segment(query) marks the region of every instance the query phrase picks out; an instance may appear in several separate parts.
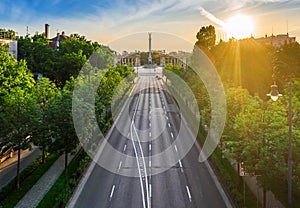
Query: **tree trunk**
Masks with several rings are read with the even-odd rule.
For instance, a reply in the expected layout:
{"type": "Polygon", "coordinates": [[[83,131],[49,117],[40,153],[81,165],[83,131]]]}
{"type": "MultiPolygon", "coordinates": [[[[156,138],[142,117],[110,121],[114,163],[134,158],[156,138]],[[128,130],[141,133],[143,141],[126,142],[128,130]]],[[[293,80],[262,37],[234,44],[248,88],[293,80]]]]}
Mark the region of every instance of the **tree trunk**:
{"type": "Polygon", "coordinates": [[[65,147],[65,171],[66,185],[68,184],[68,156],[67,147],[65,147]]]}
{"type": "Polygon", "coordinates": [[[44,164],[45,160],[45,146],[42,146],[42,164],[44,164]]]}
{"type": "Polygon", "coordinates": [[[21,151],[20,153],[21,149],[21,144],[19,140],[18,145],[18,154],[17,169],[17,189],[21,188],[20,187],[20,155],[21,151]]]}
{"type": "Polygon", "coordinates": [[[263,187],[263,208],[264,208],[268,207],[265,205],[267,205],[266,196],[266,189],[267,188],[263,187]]]}

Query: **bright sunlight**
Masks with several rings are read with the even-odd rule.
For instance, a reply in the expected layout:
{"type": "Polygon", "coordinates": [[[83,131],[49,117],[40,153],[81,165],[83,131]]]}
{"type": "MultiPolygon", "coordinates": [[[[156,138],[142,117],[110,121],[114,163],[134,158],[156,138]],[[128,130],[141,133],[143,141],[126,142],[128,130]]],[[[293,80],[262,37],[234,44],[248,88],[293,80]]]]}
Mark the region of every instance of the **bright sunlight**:
{"type": "Polygon", "coordinates": [[[230,38],[234,37],[236,39],[241,39],[251,37],[252,33],[253,35],[254,25],[253,20],[248,16],[238,14],[230,18],[225,22],[225,26],[224,28],[227,34],[227,37],[230,38]]]}

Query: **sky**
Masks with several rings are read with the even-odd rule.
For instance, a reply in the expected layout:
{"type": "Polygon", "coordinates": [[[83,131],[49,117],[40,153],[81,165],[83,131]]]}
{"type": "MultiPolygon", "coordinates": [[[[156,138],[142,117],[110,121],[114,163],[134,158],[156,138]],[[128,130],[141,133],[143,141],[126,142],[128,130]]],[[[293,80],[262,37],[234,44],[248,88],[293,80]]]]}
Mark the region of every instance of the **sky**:
{"type": "MultiPolygon", "coordinates": [[[[106,45],[113,45],[113,42],[121,38],[125,39],[133,34],[142,33],[146,42],[148,38],[147,32],[153,32],[153,41],[155,41],[155,34],[162,33],[182,38],[185,41],[192,43],[196,42],[196,34],[202,26],[214,25],[216,29],[217,39],[228,39],[223,23],[235,15],[245,15],[250,18],[253,23],[253,31],[250,33],[256,38],[273,34],[284,34],[288,31],[290,35],[295,37],[298,42],[300,41],[300,0],[153,0],[151,1],[143,0],[53,0],[0,0],[0,28],[12,29],[18,32],[19,36],[26,35],[28,25],[28,31],[31,36],[36,32],[42,33],[47,22],[50,26],[50,37],[54,37],[56,33],[64,31],[67,35],[74,33],[86,36],[86,38],[100,43],[106,45]]],[[[156,41],[157,49],[163,49],[163,42],[160,44],[156,41]]],[[[134,45],[134,42],[129,41],[130,45],[134,45]]]]}

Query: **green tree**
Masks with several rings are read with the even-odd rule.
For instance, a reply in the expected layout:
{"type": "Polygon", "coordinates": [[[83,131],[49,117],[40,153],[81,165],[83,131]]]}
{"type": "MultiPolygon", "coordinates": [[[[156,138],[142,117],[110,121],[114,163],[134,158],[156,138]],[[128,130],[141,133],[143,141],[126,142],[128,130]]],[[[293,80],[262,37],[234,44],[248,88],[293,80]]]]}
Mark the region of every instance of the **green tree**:
{"type": "Polygon", "coordinates": [[[17,36],[16,38],[16,32],[10,29],[7,30],[5,29],[0,28],[0,39],[3,39],[16,40],[17,36]]]}
{"type": "Polygon", "coordinates": [[[27,137],[32,135],[33,129],[33,125],[35,124],[35,120],[38,118],[39,114],[35,99],[33,95],[26,92],[20,88],[14,93],[9,94],[4,97],[4,105],[3,103],[4,110],[3,114],[3,119],[5,123],[5,127],[9,129],[9,131],[6,135],[5,139],[15,144],[18,150],[17,175],[17,188],[21,187],[20,186],[19,174],[20,172],[20,153],[22,146],[26,145],[25,142],[27,137]]]}
{"type": "Polygon", "coordinates": [[[18,153],[17,176],[17,187],[19,188],[20,155],[20,151],[26,137],[32,134],[32,129],[34,121],[38,116],[38,109],[35,100],[35,98],[32,92],[35,82],[26,66],[25,61],[17,61],[6,54],[6,49],[0,46],[0,115],[1,135],[0,133],[1,140],[9,141],[17,145],[18,153]]]}
{"type": "Polygon", "coordinates": [[[210,25],[209,26],[205,26],[201,27],[200,31],[198,32],[196,36],[197,40],[195,44],[197,47],[201,48],[210,49],[215,46],[216,39],[215,28],[214,26],[210,25]]]}
{"type": "Polygon", "coordinates": [[[29,38],[31,37],[20,38],[18,41],[18,60],[26,60],[28,68],[29,68],[32,73],[37,74],[39,73],[46,77],[50,78],[51,80],[55,80],[54,72],[53,72],[57,62],[58,53],[50,47],[47,39],[44,34],[37,34],[33,36],[33,37],[29,38]]]}
{"type": "Polygon", "coordinates": [[[55,78],[54,81],[56,85],[62,88],[71,77],[77,77],[80,71],[84,65],[87,60],[86,56],[84,54],[83,56],[83,51],[79,50],[78,54],[73,52],[71,53],[66,53],[58,57],[57,60],[56,66],[53,72],[55,78]]]}
{"type": "MultiPolygon", "coordinates": [[[[45,110],[45,119],[50,128],[51,136],[55,140],[51,146],[52,151],[57,150],[63,150],[65,154],[65,172],[67,177],[68,152],[69,153],[76,148],[77,143],[78,145],[78,140],[75,131],[73,123],[72,114],[72,93],[66,89],[62,89],[55,98],[56,99],[51,99],[45,110]]],[[[68,87],[68,81],[67,84],[68,87]]]]}
{"type": "Polygon", "coordinates": [[[55,85],[55,84],[51,82],[48,78],[39,78],[35,87],[34,92],[35,95],[37,100],[37,104],[39,104],[40,114],[39,118],[35,121],[37,121],[35,125],[34,124],[34,129],[33,136],[32,134],[34,144],[39,146],[41,148],[42,152],[42,163],[44,163],[45,159],[45,151],[48,146],[51,145],[52,141],[51,133],[51,129],[49,129],[49,123],[47,123],[46,115],[45,111],[49,103],[52,99],[54,99],[58,92],[58,90],[55,85]]]}
{"type": "Polygon", "coordinates": [[[85,38],[85,36],[81,36],[78,34],[71,34],[69,38],[68,38],[64,41],[60,43],[59,50],[60,55],[67,54],[75,53],[76,54],[80,53],[80,51],[82,51],[81,54],[87,57],[89,57],[99,46],[99,44],[95,43],[94,44],[90,41],[85,38]]]}
{"type": "Polygon", "coordinates": [[[11,56],[7,55],[7,49],[1,46],[0,47],[0,104],[2,96],[15,92],[20,88],[25,91],[31,90],[34,86],[35,82],[32,75],[28,69],[27,70],[26,62],[24,61],[18,61],[14,60],[11,56]]]}
{"type": "Polygon", "coordinates": [[[291,79],[299,78],[300,76],[300,46],[298,42],[294,42],[296,43],[285,44],[273,51],[273,64],[276,82],[280,88],[283,88],[285,83],[286,83],[291,79]]]}
{"type": "Polygon", "coordinates": [[[233,87],[241,87],[247,89],[251,95],[258,94],[262,98],[266,99],[265,90],[269,88],[272,83],[273,66],[272,63],[272,55],[276,49],[271,46],[266,46],[258,43],[252,38],[248,39],[235,41],[231,40],[227,42],[222,42],[215,46],[210,52],[211,60],[214,64],[222,80],[224,85],[228,88],[233,87]]]}

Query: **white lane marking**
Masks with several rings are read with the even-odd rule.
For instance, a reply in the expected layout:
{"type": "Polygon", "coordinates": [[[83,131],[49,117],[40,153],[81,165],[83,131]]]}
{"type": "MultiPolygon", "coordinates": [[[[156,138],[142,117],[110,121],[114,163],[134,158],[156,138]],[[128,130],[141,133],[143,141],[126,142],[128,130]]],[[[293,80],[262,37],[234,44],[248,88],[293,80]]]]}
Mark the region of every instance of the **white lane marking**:
{"type": "Polygon", "coordinates": [[[152,132],[149,132],[149,136],[150,138],[152,134],[150,133],[152,132]]]}
{"type": "Polygon", "coordinates": [[[149,194],[151,198],[152,196],[152,184],[149,184],[149,194]]]}
{"type": "Polygon", "coordinates": [[[110,195],[110,201],[112,198],[114,193],[115,187],[115,185],[113,185],[112,188],[110,195]]]}
{"type": "Polygon", "coordinates": [[[149,124],[150,128],[151,126],[151,121],[149,124]]]}
{"type": "Polygon", "coordinates": [[[125,143],[123,150],[124,153],[127,147],[127,145],[125,143]]]}
{"type": "Polygon", "coordinates": [[[172,132],[170,133],[172,138],[174,138],[174,136],[172,132]]]}
{"type": "Polygon", "coordinates": [[[186,189],[189,199],[190,203],[192,201],[191,194],[188,186],[186,184],[186,189]]]}
{"type": "Polygon", "coordinates": [[[182,164],[181,160],[177,161],[179,162],[179,166],[182,168],[183,167],[182,164]]]}
{"type": "Polygon", "coordinates": [[[177,146],[175,145],[174,144],[175,151],[178,152],[177,146]]]}
{"type": "Polygon", "coordinates": [[[168,122],[168,127],[171,128],[170,122],[169,124],[168,122]]]}
{"type": "Polygon", "coordinates": [[[150,142],[149,147],[149,151],[153,150],[152,149],[152,146],[150,142]]]}
{"type": "Polygon", "coordinates": [[[150,159],[149,161],[149,167],[153,166],[152,165],[152,161],[150,159]]]}
{"type": "Polygon", "coordinates": [[[169,119],[167,115],[166,117],[167,121],[169,119]]]}
{"type": "MultiPolygon", "coordinates": [[[[136,135],[139,147],[140,148],[142,161],[139,161],[139,160],[138,156],[136,156],[136,158],[138,165],[139,173],[140,177],[140,181],[142,192],[143,202],[143,206],[144,208],[148,207],[148,208],[150,207],[149,186],[148,180],[146,166],[143,151],[139,137],[136,129],[134,124],[134,120],[133,119],[131,126],[131,136],[133,136],[132,131],[133,129],[135,134],[136,135]],[[144,191],[142,179],[143,181],[145,178],[146,189],[147,205],[146,207],[144,196],[145,196],[144,191]],[[141,170],[142,168],[143,170],[144,174],[142,177],[141,170]],[[143,176],[143,180],[142,178],[143,176]],[[142,164],[139,164],[140,163],[142,164]]],[[[132,137],[132,141],[133,145],[136,155],[137,155],[137,151],[132,137]]],[[[135,113],[134,116],[135,118],[135,113]]],[[[135,112],[136,114],[136,111],[135,112]]]]}
{"type": "Polygon", "coordinates": [[[119,165],[118,170],[120,170],[122,163],[122,161],[120,161],[119,165]]]}

